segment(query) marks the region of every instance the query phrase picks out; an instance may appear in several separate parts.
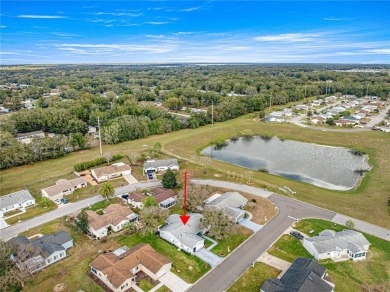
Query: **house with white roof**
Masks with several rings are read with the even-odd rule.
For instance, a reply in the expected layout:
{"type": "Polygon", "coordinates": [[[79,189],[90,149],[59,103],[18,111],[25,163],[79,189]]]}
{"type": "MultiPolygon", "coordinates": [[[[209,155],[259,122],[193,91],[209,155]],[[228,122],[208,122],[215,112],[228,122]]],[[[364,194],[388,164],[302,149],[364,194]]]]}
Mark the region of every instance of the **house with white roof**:
{"type": "Polygon", "coordinates": [[[35,200],[28,190],[22,190],[3,196],[0,197],[0,217],[2,217],[8,212],[19,209],[23,210],[28,207],[35,205],[35,200]]]}
{"type": "Polygon", "coordinates": [[[159,229],[159,234],[161,238],[183,250],[188,253],[193,254],[204,247],[204,238],[200,236],[202,235],[208,230],[201,227],[201,221],[202,215],[197,213],[192,213],[187,215],[191,216],[190,217],[189,221],[184,225],[180,218],[178,214],[173,214],[168,217],[166,221],[167,224],[163,227],[159,229]]]}
{"type": "Polygon", "coordinates": [[[331,230],[325,230],[320,232],[318,236],[308,238],[304,238],[303,243],[304,248],[317,260],[327,259],[329,258],[338,260],[339,259],[352,259],[353,261],[364,260],[369,249],[370,243],[364,236],[362,233],[352,230],[345,230],[338,232],[331,230]]]}
{"type": "Polygon", "coordinates": [[[16,139],[18,141],[22,143],[27,144],[31,143],[33,138],[45,138],[45,133],[42,131],[32,131],[34,132],[19,133],[17,134],[16,139]]]}
{"type": "Polygon", "coordinates": [[[143,168],[143,169],[145,173],[150,172],[163,172],[167,170],[168,168],[174,171],[180,170],[179,169],[179,165],[177,159],[165,159],[163,160],[150,160],[145,162],[143,168]]]}
{"type": "Polygon", "coordinates": [[[205,208],[214,208],[221,211],[230,218],[233,222],[237,223],[245,218],[245,211],[241,210],[247,205],[248,200],[238,192],[227,192],[222,195],[218,194],[213,195],[212,197],[205,201],[205,208]]]}

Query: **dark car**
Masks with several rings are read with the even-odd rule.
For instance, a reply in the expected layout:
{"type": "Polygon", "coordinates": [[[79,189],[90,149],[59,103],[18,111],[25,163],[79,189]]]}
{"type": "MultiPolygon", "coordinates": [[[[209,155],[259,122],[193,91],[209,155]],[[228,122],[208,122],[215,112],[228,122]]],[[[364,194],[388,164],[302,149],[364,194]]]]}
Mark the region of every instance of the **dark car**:
{"type": "Polygon", "coordinates": [[[61,201],[63,204],[67,204],[69,202],[66,198],[62,198],[61,201]]]}
{"type": "Polygon", "coordinates": [[[302,240],[304,237],[302,234],[296,231],[291,231],[290,234],[292,236],[298,239],[298,240],[302,240]]]}

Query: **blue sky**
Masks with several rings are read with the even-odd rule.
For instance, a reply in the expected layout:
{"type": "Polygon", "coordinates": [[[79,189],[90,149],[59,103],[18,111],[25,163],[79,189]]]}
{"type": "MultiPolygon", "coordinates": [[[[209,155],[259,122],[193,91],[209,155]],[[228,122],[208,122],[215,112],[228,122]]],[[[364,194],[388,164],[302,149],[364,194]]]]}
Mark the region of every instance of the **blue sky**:
{"type": "Polygon", "coordinates": [[[174,2],[166,1],[49,1],[45,2],[31,1],[2,1],[0,30],[1,34],[1,64],[106,63],[153,63],[198,62],[214,63],[233,62],[328,63],[390,63],[390,2],[357,1],[305,1],[301,2],[293,1],[178,1],[174,2]]]}

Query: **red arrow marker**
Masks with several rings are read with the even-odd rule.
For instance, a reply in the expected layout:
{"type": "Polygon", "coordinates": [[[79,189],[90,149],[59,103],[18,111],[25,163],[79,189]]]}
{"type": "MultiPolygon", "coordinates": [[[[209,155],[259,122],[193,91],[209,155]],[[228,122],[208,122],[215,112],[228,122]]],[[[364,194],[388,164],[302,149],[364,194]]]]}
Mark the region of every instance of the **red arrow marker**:
{"type": "Polygon", "coordinates": [[[179,216],[184,225],[189,221],[190,218],[191,217],[186,215],[186,209],[187,191],[187,171],[185,171],[184,176],[184,202],[183,206],[184,210],[184,214],[183,216],[179,216]]]}

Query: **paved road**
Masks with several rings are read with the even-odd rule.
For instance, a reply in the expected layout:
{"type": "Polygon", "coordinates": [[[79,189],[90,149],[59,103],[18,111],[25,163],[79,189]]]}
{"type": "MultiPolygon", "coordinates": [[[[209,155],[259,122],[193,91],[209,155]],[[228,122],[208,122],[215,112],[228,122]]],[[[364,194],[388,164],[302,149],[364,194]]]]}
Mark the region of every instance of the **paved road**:
{"type": "MultiPolygon", "coordinates": [[[[296,219],[311,218],[319,218],[331,221],[334,220],[341,220],[345,223],[343,220],[349,218],[331,211],[303,202],[273,193],[273,194],[267,197],[279,207],[279,213],[265,225],[262,229],[257,232],[239,247],[228,257],[224,261],[193,285],[188,291],[195,292],[214,291],[212,292],[224,291],[231,286],[260,255],[265,252],[296,219]]],[[[389,230],[377,226],[373,229],[373,225],[354,219],[356,227],[364,231],[376,235],[389,240],[388,236],[384,233],[389,233],[389,230]]],[[[227,183],[222,181],[204,180],[193,180],[194,183],[203,184],[225,188],[229,188],[250,193],[247,187],[239,184],[227,183]]],[[[260,188],[253,195],[258,195],[263,192],[260,188]]]]}
{"type": "MultiPolygon", "coordinates": [[[[268,198],[276,204],[279,208],[279,214],[272,219],[259,231],[238,248],[218,266],[207,274],[191,287],[188,291],[195,292],[214,291],[212,292],[224,291],[233,284],[236,279],[240,277],[251,264],[256,261],[261,254],[267,250],[270,245],[297,219],[312,217],[330,220],[335,216],[335,213],[306,203],[293,200],[276,194],[271,194],[268,198]]],[[[227,187],[223,181],[197,180],[194,183],[203,183],[220,187],[231,188],[235,185],[234,189],[243,191],[242,185],[229,183],[227,187]]],[[[257,195],[260,190],[258,188],[257,195]]]]}
{"type": "MultiPolygon", "coordinates": [[[[19,223],[10,226],[0,230],[0,238],[1,240],[10,238],[20,233],[32,228],[46,223],[84,208],[89,206],[100,201],[104,200],[100,195],[96,195],[93,197],[89,198],[62,206],[62,207],[52,211],[19,223]]],[[[143,188],[142,189],[161,185],[161,181],[152,181],[154,182],[135,183],[137,184],[127,185],[122,187],[116,188],[115,192],[115,196],[119,196],[125,193],[131,192],[139,188],[143,188]]]]}

